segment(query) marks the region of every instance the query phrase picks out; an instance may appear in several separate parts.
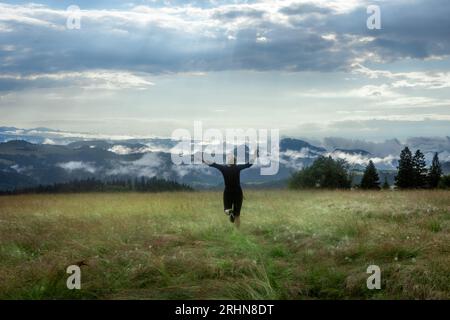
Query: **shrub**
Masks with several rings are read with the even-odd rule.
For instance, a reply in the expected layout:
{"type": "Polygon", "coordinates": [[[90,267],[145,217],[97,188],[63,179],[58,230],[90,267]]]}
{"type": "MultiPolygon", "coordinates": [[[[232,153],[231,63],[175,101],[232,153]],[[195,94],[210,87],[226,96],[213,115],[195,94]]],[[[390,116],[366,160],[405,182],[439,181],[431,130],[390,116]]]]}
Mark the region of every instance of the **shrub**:
{"type": "Polygon", "coordinates": [[[336,189],[347,189],[351,187],[351,178],[348,171],[348,164],[343,160],[335,160],[330,157],[321,156],[310,166],[299,171],[292,176],[289,182],[289,187],[293,189],[306,189],[313,188],[336,189]]]}

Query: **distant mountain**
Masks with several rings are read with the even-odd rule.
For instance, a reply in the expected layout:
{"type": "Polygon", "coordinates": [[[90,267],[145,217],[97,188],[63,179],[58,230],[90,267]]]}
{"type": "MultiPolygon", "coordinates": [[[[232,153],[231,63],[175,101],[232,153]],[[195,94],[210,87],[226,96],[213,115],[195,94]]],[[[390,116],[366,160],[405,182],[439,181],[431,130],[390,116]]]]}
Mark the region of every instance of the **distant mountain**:
{"type": "Polygon", "coordinates": [[[106,151],[114,152],[114,153],[123,155],[130,154],[136,154],[149,152],[153,149],[146,145],[141,143],[125,142],[114,142],[110,141],[110,142],[99,140],[94,141],[79,141],[71,143],[67,145],[70,148],[75,150],[84,148],[99,149],[106,151]]]}
{"type": "Polygon", "coordinates": [[[280,141],[280,150],[281,152],[289,150],[297,151],[301,151],[303,149],[307,149],[312,152],[317,153],[323,153],[327,151],[327,150],[321,147],[317,147],[312,145],[309,143],[302,140],[289,138],[285,138],[280,141]]]}
{"type": "MultiPolygon", "coordinates": [[[[136,177],[153,177],[175,181],[199,188],[221,187],[223,183],[220,173],[216,170],[203,165],[174,165],[171,160],[171,153],[179,141],[165,138],[106,137],[66,132],[46,128],[20,129],[9,127],[0,127],[0,140],[7,141],[0,144],[0,190],[10,189],[18,186],[22,187],[65,182],[75,179],[97,178],[102,179],[136,177]]],[[[256,165],[242,173],[242,181],[246,186],[256,187],[282,186],[293,172],[311,164],[320,156],[329,156],[346,160],[354,171],[362,171],[370,160],[392,180],[397,164],[399,151],[404,147],[395,139],[380,143],[367,142],[337,138],[324,139],[323,146],[317,146],[300,139],[284,138],[280,142],[279,173],[273,176],[260,176],[260,166],[256,165]]],[[[438,152],[445,172],[450,172],[450,143],[447,147],[447,138],[437,139],[416,139],[414,145],[423,147],[426,153],[427,163],[431,161],[434,152],[438,152]],[[440,149],[433,149],[433,145],[440,149]]]]}
{"type": "Polygon", "coordinates": [[[383,158],[392,155],[399,155],[404,146],[406,146],[396,139],[391,139],[380,142],[375,142],[353,139],[349,139],[337,137],[328,137],[323,139],[323,146],[328,150],[333,151],[337,149],[350,150],[363,150],[368,152],[374,156],[383,158]]]}
{"type": "MultiPolygon", "coordinates": [[[[34,144],[24,141],[17,140],[0,143],[0,190],[10,190],[18,187],[22,188],[35,186],[39,184],[45,185],[70,181],[76,179],[96,178],[101,179],[119,178],[124,179],[131,177],[155,177],[191,185],[197,187],[208,187],[221,186],[222,180],[219,172],[204,165],[173,165],[171,158],[171,154],[167,152],[153,152],[143,149],[145,145],[119,142],[119,144],[103,141],[88,141],[63,145],[34,144]],[[115,148],[119,146],[138,149],[142,151],[135,153],[125,153],[115,148]]],[[[260,183],[271,181],[274,177],[261,176],[257,168],[244,171],[242,175],[243,182],[260,183]]],[[[279,174],[281,178],[287,178],[290,174],[289,170],[281,168],[279,174]]]]}
{"type": "Polygon", "coordinates": [[[12,190],[18,188],[25,188],[27,187],[36,185],[37,183],[36,179],[33,178],[13,171],[4,171],[0,170],[0,191],[5,190],[12,190]]]}
{"type": "Polygon", "coordinates": [[[59,144],[64,144],[65,140],[63,131],[54,130],[47,128],[42,128],[42,127],[30,129],[21,129],[13,127],[0,127],[0,142],[4,142],[12,140],[23,140],[28,142],[41,144],[44,143],[53,143],[52,137],[56,139],[59,144]]]}
{"type": "Polygon", "coordinates": [[[12,127],[0,127],[0,142],[6,142],[12,140],[23,140],[31,143],[42,144],[51,144],[66,145],[76,141],[99,140],[121,140],[134,139],[130,136],[122,136],[118,135],[114,136],[110,136],[99,134],[90,133],[72,132],[57,130],[43,127],[27,129],[23,129],[12,127]]]}

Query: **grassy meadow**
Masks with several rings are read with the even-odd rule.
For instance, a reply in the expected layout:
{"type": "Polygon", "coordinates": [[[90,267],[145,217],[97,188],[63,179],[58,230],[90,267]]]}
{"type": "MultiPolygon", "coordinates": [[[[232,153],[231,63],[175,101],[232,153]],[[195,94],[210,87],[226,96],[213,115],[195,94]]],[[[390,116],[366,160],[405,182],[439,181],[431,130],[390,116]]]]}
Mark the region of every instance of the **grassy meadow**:
{"type": "Polygon", "coordinates": [[[236,230],[222,211],[222,194],[218,192],[199,192],[144,194],[137,193],[0,196],[0,299],[283,299],[450,299],[450,191],[365,192],[349,191],[281,191],[246,191],[240,230],[236,230]],[[83,260],[87,265],[82,267],[82,290],[67,290],[65,267],[83,260]],[[366,286],[366,269],[373,263],[381,268],[382,290],[368,290],[366,286]]]}

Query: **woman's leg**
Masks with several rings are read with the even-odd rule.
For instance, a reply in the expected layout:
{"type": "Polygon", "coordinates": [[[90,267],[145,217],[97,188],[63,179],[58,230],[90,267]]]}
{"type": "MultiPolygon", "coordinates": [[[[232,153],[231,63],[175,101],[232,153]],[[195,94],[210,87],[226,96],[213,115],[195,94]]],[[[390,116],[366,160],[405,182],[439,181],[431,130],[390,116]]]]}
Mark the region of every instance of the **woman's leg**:
{"type": "Polygon", "coordinates": [[[241,227],[240,226],[240,214],[242,206],[243,200],[243,195],[242,191],[240,191],[235,193],[233,201],[233,208],[234,218],[234,222],[237,228],[241,227]]]}
{"type": "Polygon", "coordinates": [[[227,215],[231,215],[230,214],[233,208],[233,198],[231,193],[225,190],[223,194],[223,199],[224,211],[227,215]]]}
{"type": "Polygon", "coordinates": [[[240,226],[240,216],[236,216],[234,221],[236,228],[238,228],[239,230],[240,226]]]}

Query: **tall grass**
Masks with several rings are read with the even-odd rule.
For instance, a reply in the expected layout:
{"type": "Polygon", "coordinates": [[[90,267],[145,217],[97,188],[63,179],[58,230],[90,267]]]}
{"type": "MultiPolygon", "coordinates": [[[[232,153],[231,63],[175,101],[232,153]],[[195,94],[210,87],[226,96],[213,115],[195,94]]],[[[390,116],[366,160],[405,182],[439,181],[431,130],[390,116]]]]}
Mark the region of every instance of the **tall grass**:
{"type": "Polygon", "coordinates": [[[223,213],[220,192],[140,194],[101,194],[31,195],[0,197],[0,299],[289,299],[450,299],[450,193],[445,191],[371,192],[309,191],[247,191],[244,204],[241,230],[236,230],[223,213]],[[84,261],[88,266],[82,266],[82,290],[66,289],[66,266],[84,261]],[[366,268],[373,263],[382,269],[382,289],[373,291],[366,288],[366,268]]]}

